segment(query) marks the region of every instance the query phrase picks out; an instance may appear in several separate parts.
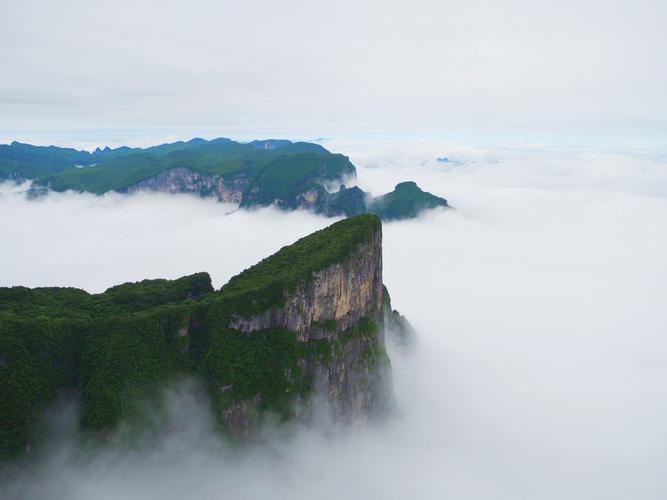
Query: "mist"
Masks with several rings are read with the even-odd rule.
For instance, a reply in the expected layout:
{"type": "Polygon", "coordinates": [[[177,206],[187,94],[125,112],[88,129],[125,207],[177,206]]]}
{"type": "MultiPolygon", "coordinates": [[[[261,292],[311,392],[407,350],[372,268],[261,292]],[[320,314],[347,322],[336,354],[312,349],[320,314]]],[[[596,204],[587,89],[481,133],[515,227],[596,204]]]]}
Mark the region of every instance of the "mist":
{"type": "MultiPolygon", "coordinates": [[[[457,210],[429,212],[416,220],[384,224],[384,278],[395,308],[408,317],[418,332],[417,345],[407,351],[390,346],[398,411],[384,423],[316,426],[286,435],[268,432],[263,441],[243,449],[230,447],[216,437],[206,403],[193,397],[192,381],[167,390],[172,411],[159,442],[129,450],[112,445],[90,450],[84,460],[67,436],[76,415],[75,404],[60,409],[54,438],[37,462],[0,473],[2,498],[141,499],[219,498],[482,499],[664,499],[667,495],[667,401],[664,396],[667,377],[667,259],[667,155],[660,149],[617,151],[556,148],[537,145],[488,149],[441,143],[345,143],[332,140],[324,145],[347,153],[359,169],[358,185],[378,196],[401,180],[415,179],[422,188],[448,199],[457,210]]],[[[233,275],[294,240],[334,221],[304,212],[284,213],[271,208],[247,211],[190,196],[55,194],[30,202],[20,193],[27,186],[1,185],[0,224],[2,231],[0,286],[77,286],[96,293],[121,282],[209,271],[217,288],[233,275]]]]}

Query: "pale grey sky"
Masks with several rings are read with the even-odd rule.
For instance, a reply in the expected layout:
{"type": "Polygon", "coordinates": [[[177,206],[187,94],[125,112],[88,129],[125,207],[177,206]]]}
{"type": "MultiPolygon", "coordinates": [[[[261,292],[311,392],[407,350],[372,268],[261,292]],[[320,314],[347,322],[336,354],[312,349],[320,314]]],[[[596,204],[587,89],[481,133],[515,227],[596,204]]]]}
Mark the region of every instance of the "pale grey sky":
{"type": "Polygon", "coordinates": [[[463,1],[439,0],[370,0],[308,1],[300,0],[80,1],[3,0],[0,6],[0,142],[15,139],[76,144],[139,142],[197,135],[238,137],[283,136],[307,138],[321,136],[416,133],[501,134],[629,135],[657,138],[667,130],[666,2],[658,0],[463,1]]]}

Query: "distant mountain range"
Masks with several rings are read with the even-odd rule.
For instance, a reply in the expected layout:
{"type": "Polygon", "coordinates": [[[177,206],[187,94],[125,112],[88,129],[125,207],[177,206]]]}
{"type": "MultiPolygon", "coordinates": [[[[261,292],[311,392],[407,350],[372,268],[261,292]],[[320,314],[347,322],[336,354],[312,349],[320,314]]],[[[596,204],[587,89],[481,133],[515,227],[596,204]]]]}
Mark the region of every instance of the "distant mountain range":
{"type": "Polygon", "coordinates": [[[14,142],[8,145],[0,145],[0,180],[32,181],[31,195],[36,196],[49,190],[87,192],[101,194],[111,191],[129,194],[140,191],[154,191],[174,193],[196,193],[203,197],[214,196],[220,201],[236,203],[242,208],[273,205],[286,210],[305,209],[329,216],[350,216],[362,213],[373,213],[385,220],[412,218],[425,210],[448,206],[447,200],[424,191],[413,182],[402,182],[391,192],[375,198],[357,187],[346,187],[347,183],[356,181],[356,169],[347,156],[331,153],[319,144],[271,139],[240,143],[227,138],[209,140],[195,138],[185,142],[181,141],[145,148],[98,148],[93,152],[50,146],[46,147],[14,142]]]}

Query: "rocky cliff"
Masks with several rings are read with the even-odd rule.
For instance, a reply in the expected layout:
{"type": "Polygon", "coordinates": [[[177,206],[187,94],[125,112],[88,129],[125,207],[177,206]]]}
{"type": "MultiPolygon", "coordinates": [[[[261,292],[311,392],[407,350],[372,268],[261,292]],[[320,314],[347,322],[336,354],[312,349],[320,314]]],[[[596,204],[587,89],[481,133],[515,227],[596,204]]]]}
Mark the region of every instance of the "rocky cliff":
{"type": "Polygon", "coordinates": [[[275,421],[308,421],[313,416],[316,402],[336,420],[374,418],[387,412],[392,403],[390,363],[385,350],[384,331],[389,303],[382,282],[382,227],[376,215],[361,215],[339,222],[299,240],[231,279],[221,290],[213,291],[208,274],[202,273],[176,280],[149,280],[121,285],[96,295],[72,288],[27,289],[23,288],[0,288],[0,419],[0,455],[13,455],[38,440],[40,416],[62,389],[79,391],[81,403],[81,430],[105,436],[121,422],[132,421],[140,406],[145,415],[147,405],[159,412],[161,387],[185,376],[200,378],[208,389],[212,410],[222,427],[233,434],[253,433],[268,416],[275,421]]]}
{"type": "Polygon", "coordinates": [[[208,175],[182,167],[176,167],[135,183],[125,188],[123,192],[130,194],[142,191],[148,191],[174,193],[194,193],[204,197],[215,196],[218,201],[238,204],[242,202],[243,194],[249,183],[247,175],[240,175],[225,179],[218,175],[208,175]]]}
{"type": "Polygon", "coordinates": [[[125,147],[97,149],[94,153],[64,148],[35,146],[14,142],[9,145],[0,145],[0,179],[33,180],[28,196],[34,199],[51,191],[69,190],[101,194],[111,191],[126,193],[149,191],[173,193],[194,193],[206,197],[215,197],[220,201],[238,204],[240,208],[273,205],[284,210],[304,209],[328,216],[351,216],[363,213],[374,213],[384,220],[413,218],[426,210],[449,207],[447,200],[423,191],[413,182],[399,183],[393,191],[375,198],[357,187],[346,188],[344,184],[356,182],[356,169],[348,157],[328,151],[318,144],[273,139],[239,143],[226,138],[207,140],[196,138],[186,142],[180,141],[142,149],[125,147]]]}
{"type": "Polygon", "coordinates": [[[296,332],[299,341],[307,341],[314,338],[330,338],[358,324],[362,317],[368,318],[376,322],[381,321],[383,292],[382,283],[382,233],[378,229],[369,241],[362,243],[350,254],[348,259],[313,273],[310,279],[299,283],[293,292],[284,291],[283,305],[272,307],[259,314],[246,318],[237,316],[231,323],[230,327],[247,333],[268,328],[283,328],[296,332]]]}

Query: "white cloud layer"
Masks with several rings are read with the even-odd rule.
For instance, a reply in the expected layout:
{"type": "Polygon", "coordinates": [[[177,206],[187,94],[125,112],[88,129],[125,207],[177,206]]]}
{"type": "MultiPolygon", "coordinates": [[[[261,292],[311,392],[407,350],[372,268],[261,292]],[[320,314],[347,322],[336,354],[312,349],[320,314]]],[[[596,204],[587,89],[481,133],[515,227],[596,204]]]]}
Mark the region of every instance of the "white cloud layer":
{"type": "MultiPolygon", "coordinates": [[[[23,469],[22,476],[3,485],[10,498],[64,497],[73,499],[290,498],[513,500],[520,498],[551,499],[662,500],[667,496],[667,403],[663,395],[667,373],[667,314],[663,305],[667,291],[667,163],[661,151],[631,153],[557,150],[540,148],[482,150],[433,144],[338,145],[359,167],[362,186],[378,194],[402,179],[414,178],[426,189],[447,197],[458,211],[428,214],[414,221],[384,225],[385,278],[395,306],[413,322],[419,333],[419,344],[412,354],[392,353],[399,413],[384,425],[327,431],[314,429],[243,452],[229,450],[213,439],[207,414],[183,392],[174,417],[176,433],[167,435],[159,446],[128,454],[108,448],[83,461],[59,445],[40,466],[23,469]],[[448,156],[458,164],[435,162],[436,156],[448,156]]],[[[54,195],[37,202],[26,202],[3,184],[0,200],[0,223],[4,236],[1,252],[0,285],[73,285],[96,291],[123,281],[152,277],[173,277],[202,270],[210,271],[217,285],[279,247],[331,222],[305,213],[285,214],[271,210],[224,215],[228,207],[188,197],[54,195]]]]}

